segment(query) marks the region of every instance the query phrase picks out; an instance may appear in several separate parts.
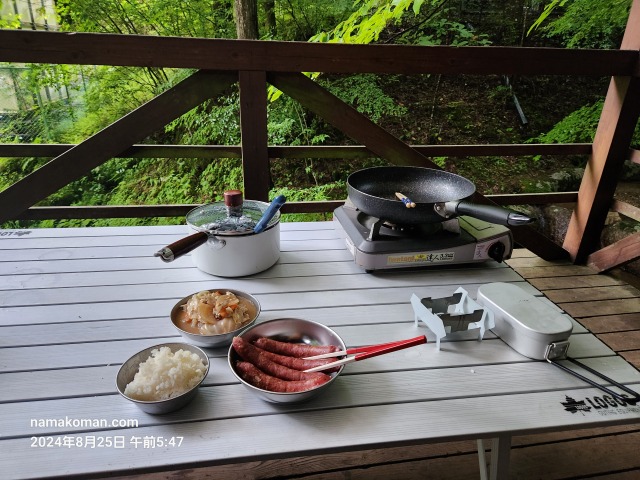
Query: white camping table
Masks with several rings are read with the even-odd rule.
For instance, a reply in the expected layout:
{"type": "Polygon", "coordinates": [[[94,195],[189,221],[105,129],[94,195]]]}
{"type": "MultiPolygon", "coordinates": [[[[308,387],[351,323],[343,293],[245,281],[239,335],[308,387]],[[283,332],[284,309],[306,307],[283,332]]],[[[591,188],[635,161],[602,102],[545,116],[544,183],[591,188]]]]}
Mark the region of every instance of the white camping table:
{"type": "MultiPolygon", "coordinates": [[[[491,477],[507,478],[512,435],[640,422],[640,406],[618,405],[600,391],[553,366],[521,356],[490,332],[479,342],[474,331],[444,338],[439,352],[432,343],[351,364],[323,395],[301,405],[273,405],[254,396],[230,374],[226,349],[208,350],[212,367],[195,400],[181,411],[162,416],[147,415],[118,395],[114,380],[120,364],[135,352],[160,343],[182,341],[167,317],[173,304],[182,297],[204,289],[229,287],[253,293],[263,306],[259,321],[294,316],[330,325],[349,346],[386,342],[426,333],[425,327],[416,327],[409,297],[445,297],[462,285],[474,299],[479,285],[491,282],[513,282],[541,295],[504,263],[367,274],[356,266],[330,222],[282,224],[282,255],[276,267],[248,278],[226,279],[207,275],[194,268],[189,255],[167,265],[152,255],[157,249],[189,233],[185,226],[16,230],[0,230],[0,474],[3,478],[62,477],[90,477],[174,470],[261,460],[462,439],[492,440],[491,477]]],[[[569,355],[638,390],[640,373],[576,323],[569,355]]],[[[484,449],[480,441],[481,477],[484,472],[484,449]]]]}

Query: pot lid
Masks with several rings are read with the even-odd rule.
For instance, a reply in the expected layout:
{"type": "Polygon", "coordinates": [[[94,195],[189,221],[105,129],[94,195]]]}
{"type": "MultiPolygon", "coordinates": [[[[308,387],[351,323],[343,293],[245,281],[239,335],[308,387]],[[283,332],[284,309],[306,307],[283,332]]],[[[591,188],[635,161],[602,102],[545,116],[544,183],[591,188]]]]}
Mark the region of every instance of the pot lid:
{"type": "MultiPolygon", "coordinates": [[[[243,200],[242,192],[238,190],[224,191],[224,201],[202,205],[193,209],[187,213],[186,218],[187,223],[196,230],[205,232],[211,235],[219,235],[228,236],[253,234],[255,226],[263,215],[269,204],[264,202],[252,200],[243,200]]],[[[280,212],[277,212],[269,222],[266,229],[268,229],[279,222],[280,212]]]]}

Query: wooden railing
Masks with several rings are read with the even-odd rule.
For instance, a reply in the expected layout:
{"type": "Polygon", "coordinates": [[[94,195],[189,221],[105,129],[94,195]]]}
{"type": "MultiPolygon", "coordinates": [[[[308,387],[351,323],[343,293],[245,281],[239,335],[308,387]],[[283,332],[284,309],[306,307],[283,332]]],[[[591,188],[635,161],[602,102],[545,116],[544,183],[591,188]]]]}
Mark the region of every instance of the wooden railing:
{"type": "MultiPolygon", "coordinates": [[[[629,206],[611,203],[624,160],[640,156],[630,149],[631,137],[640,112],[640,0],[634,0],[621,50],[584,50],[496,47],[427,47],[384,45],[356,45],[250,41],[23,31],[0,31],[0,61],[15,62],[185,68],[198,70],[191,76],[78,145],[0,145],[0,157],[54,157],[50,162],[0,193],[0,221],[22,219],[169,216],[183,215],[193,205],[73,207],[33,207],[36,203],[113,157],[241,158],[244,172],[244,188],[247,198],[268,200],[270,158],[338,158],[381,157],[399,165],[437,167],[428,157],[588,154],[589,160],[579,192],[474,197],[477,202],[515,205],[575,202],[576,207],[562,248],[528,226],[512,228],[517,242],[549,260],[569,255],[576,263],[589,262],[602,271],[640,257],[640,249],[632,239],[598,252],[600,235],[608,212],[613,206],[622,212],[634,212],[629,206]],[[364,73],[514,75],[612,76],[611,84],[593,144],[515,145],[407,145],[299,72],[308,71],[331,73],[364,73]],[[217,97],[236,81],[240,88],[240,102],[242,143],[238,146],[188,146],[135,144],[209,98],[217,97]],[[267,144],[266,84],[273,85],[362,145],[354,146],[271,146],[267,144]]],[[[283,212],[330,212],[342,201],[330,202],[289,202],[283,212]]]]}

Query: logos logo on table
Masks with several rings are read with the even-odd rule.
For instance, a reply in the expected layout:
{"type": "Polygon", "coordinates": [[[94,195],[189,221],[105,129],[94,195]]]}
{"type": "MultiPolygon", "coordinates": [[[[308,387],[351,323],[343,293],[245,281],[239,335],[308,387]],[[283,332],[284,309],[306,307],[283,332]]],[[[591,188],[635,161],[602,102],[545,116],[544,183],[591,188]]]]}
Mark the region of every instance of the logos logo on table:
{"type": "Polygon", "coordinates": [[[626,414],[630,412],[636,412],[640,413],[640,406],[634,403],[636,402],[621,400],[606,394],[601,396],[587,397],[581,400],[577,400],[565,394],[565,402],[561,402],[566,411],[573,413],[571,414],[580,413],[585,416],[587,413],[605,416],[609,415],[626,414]]]}
{"type": "Polygon", "coordinates": [[[33,233],[29,230],[21,230],[17,231],[13,230],[8,230],[0,232],[0,236],[16,236],[20,237],[24,235],[29,235],[27,234],[33,233]]]}

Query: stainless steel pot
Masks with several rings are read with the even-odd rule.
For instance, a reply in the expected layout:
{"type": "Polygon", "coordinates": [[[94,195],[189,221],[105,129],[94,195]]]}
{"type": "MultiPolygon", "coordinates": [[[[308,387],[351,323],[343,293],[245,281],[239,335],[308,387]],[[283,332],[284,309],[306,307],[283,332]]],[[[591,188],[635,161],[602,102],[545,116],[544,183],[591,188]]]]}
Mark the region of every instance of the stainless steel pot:
{"type": "Polygon", "coordinates": [[[242,199],[242,193],[238,190],[225,192],[225,201],[202,205],[189,211],[186,216],[186,222],[194,233],[163,248],[154,254],[167,263],[191,251],[195,266],[206,273],[223,277],[236,277],[250,275],[266,270],[276,263],[280,255],[280,207],[284,201],[284,197],[279,197],[271,204],[259,201],[242,199]]]}

